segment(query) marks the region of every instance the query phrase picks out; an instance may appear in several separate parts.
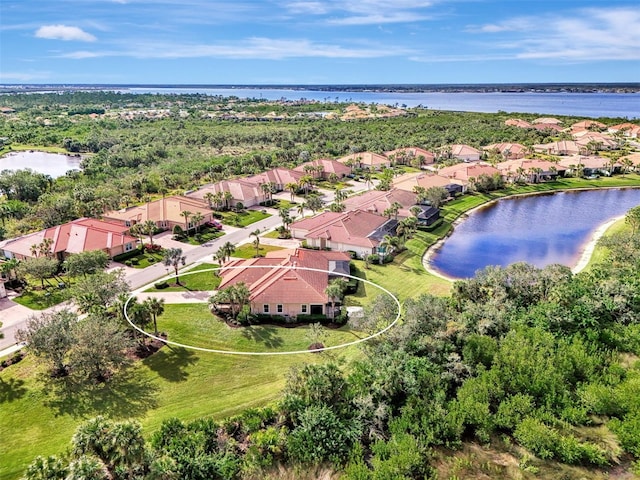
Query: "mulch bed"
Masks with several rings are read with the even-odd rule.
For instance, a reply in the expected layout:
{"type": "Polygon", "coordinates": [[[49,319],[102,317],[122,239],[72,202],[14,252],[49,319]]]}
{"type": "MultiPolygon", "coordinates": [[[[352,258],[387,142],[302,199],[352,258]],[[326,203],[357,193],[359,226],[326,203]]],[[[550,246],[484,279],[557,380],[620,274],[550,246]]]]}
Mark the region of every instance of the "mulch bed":
{"type": "MultiPolygon", "coordinates": [[[[146,343],[143,345],[138,344],[127,352],[127,355],[133,360],[142,360],[152,355],[158,351],[167,344],[157,339],[151,339],[151,341],[146,343]]],[[[158,334],[159,337],[165,339],[167,338],[167,334],[163,332],[158,334]]]]}

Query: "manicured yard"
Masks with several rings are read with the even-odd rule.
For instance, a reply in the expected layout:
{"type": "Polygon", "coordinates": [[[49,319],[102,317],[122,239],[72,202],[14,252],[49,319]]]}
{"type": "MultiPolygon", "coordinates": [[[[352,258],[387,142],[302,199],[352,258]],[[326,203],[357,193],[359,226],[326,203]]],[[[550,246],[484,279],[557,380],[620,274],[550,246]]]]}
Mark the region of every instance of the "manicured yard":
{"type": "Polygon", "coordinates": [[[169,283],[170,287],[160,289],[153,287],[144,291],[149,292],[162,292],[185,291],[208,291],[216,289],[221,281],[220,277],[215,275],[215,272],[211,271],[190,274],[190,272],[199,272],[203,270],[207,270],[218,267],[220,265],[208,263],[204,263],[180,274],[180,283],[183,285],[174,285],[176,279],[172,279],[169,283]]]}
{"type": "MultiPolygon", "coordinates": [[[[50,382],[42,368],[38,366],[35,357],[31,356],[0,373],[0,439],[0,479],[17,479],[35,456],[62,453],[68,446],[75,427],[85,419],[101,414],[117,419],[136,418],[141,420],[148,438],[164,420],[175,416],[187,422],[204,415],[219,419],[277,400],[290,366],[304,362],[323,362],[327,356],[316,354],[305,354],[290,356],[234,356],[196,352],[179,348],[167,347],[133,367],[127,374],[116,377],[109,384],[80,388],[60,382],[50,382]]],[[[226,332],[227,327],[215,321],[205,304],[166,305],[165,314],[160,317],[160,327],[171,332],[170,338],[196,341],[211,345],[223,345],[222,336],[231,343],[224,345],[229,349],[251,348],[264,351],[273,345],[306,347],[305,329],[278,329],[266,327],[243,334],[242,328],[226,332]]],[[[331,342],[354,340],[356,336],[349,331],[331,331],[331,342]]],[[[356,347],[350,347],[337,353],[349,360],[360,354],[356,347]]]]}
{"type": "MultiPolygon", "coordinates": [[[[452,283],[427,272],[422,264],[422,256],[427,246],[434,242],[437,238],[435,234],[420,231],[416,233],[413,239],[409,240],[406,244],[407,249],[396,256],[392,263],[381,265],[376,264],[370,265],[369,269],[365,268],[364,261],[354,259],[354,263],[358,269],[358,276],[370,281],[387,289],[402,301],[426,293],[437,295],[449,295],[452,283]]],[[[366,306],[377,296],[384,293],[375,287],[361,282],[356,293],[347,297],[346,304],[352,306],[366,306]]]]}
{"type": "Polygon", "coordinates": [[[17,297],[12,299],[17,303],[34,310],[43,310],[68,300],[69,290],[67,289],[60,289],[56,287],[48,287],[44,290],[40,290],[38,286],[38,289],[31,289],[17,297]]]}
{"type": "Polygon", "coordinates": [[[271,216],[270,214],[257,210],[244,210],[238,213],[232,212],[221,212],[222,217],[221,222],[228,225],[243,227],[247,226],[271,216]]]}
{"type": "MultiPolygon", "coordinates": [[[[235,251],[232,256],[238,258],[242,258],[246,259],[255,257],[256,253],[255,247],[252,243],[248,243],[237,247],[235,251]]],[[[267,252],[275,251],[284,249],[281,247],[261,244],[259,247],[259,255],[262,256],[266,255],[267,252]]]]}
{"type": "MultiPolygon", "coordinates": [[[[153,264],[161,262],[163,259],[163,252],[144,252],[139,250],[139,252],[137,255],[131,256],[119,262],[123,264],[134,268],[141,269],[145,268],[153,264]]],[[[114,257],[114,261],[117,261],[114,257]]]]}
{"type": "Polygon", "coordinates": [[[196,234],[192,229],[189,236],[179,240],[180,242],[185,243],[192,245],[201,245],[203,244],[221,237],[225,234],[225,232],[214,228],[203,228],[196,234]]]}

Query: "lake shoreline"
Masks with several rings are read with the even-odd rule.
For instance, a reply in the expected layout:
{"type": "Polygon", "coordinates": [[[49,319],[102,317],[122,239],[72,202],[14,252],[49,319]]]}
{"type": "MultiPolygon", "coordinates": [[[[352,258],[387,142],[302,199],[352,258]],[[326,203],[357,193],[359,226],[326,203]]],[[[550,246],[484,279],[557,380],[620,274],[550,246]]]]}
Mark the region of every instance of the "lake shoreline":
{"type": "MultiPolygon", "coordinates": [[[[530,192],[511,195],[491,200],[475,207],[459,215],[451,224],[451,228],[447,234],[425,250],[422,259],[423,266],[428,273],[442,279],[452,282],[466,279],[462,277],[455,277],[442,272],[431,265],[431,259],[453,233],[456,226],[467,220],[470,215],[479,210],[489,207],[502,200],[542,195],[553,195],[557,193],[569,192],[603,190],[610,190],[639,189],[640,186],[627,186],[623,187],[582,187],[540,192],[530,192]]],[[[594,251],[598,241],[614,223],[623,218],[625,215],[619,215],[605,221],[595,229],[589,239],[580,246],[578,258],[574,265],[567,265],[574,274],[584,270],[588,264],[594,251]]]]}

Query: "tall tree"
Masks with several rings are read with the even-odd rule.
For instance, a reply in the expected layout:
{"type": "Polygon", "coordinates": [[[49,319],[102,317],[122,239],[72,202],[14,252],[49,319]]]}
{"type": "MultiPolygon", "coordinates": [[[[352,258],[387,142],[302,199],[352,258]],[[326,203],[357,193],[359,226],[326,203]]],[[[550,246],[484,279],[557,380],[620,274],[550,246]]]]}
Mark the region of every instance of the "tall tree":
{"type": "Polygon", "coordinates": [[[143,302],[146,306],[148,310],[151,314],[154,326],[154,331],[156,336],[158,334],[157,321],[157,317],[163,314],[165,309],[164,307],[165,301],[163,298],[157,299],[159,298],[148,298],[143,302]]]}
{"type": "Polygon", "coordinates": [[[44,289],[44,283],[46,279],[53,277],[56,273],[59,265],[56,259],[46,257],[29,258],[21,261],[17,268],[21,275],[30,275],[41,282],[41,288],[44,289]]]}
{"type": "Polygon", "coordinates": [[[331,280],[325,290],[325,294],[327,295],[329,300],[331,304],[331,317],[334,318],[335,316],[335,303],[341,301],[344,294],[345,288],[345,281],[341,278],[336,278],[331,280]]]}
{"type": "Polygon", "coordinates": [[[79,310],[84,313],[94,312],[95,313],[101,313],[105,312],[116,303],[120,295],[129,293],[129,285],[125,279],[124,272],[121,268],[110,272],[103,272],[101,271],[78,280],[71,290],[71,294],[79,310]]]}
{"type": "Polygon", "coordinates": [[[182,248],[170,248],[165,250],[164,254],[163,263],[166,266],[173,267],[176,279],[176,284],[181,285],[178,274],[179,269],[182,264],[183,267],[186,263],[186,257],[183,253],[182,248]]]}
{"type": "Polygon", "coordinates": [[[85,277],[89,274],[93,274],[106,268],[109,263],[109,258],[107,253],[101,250],[91,250],[69,255],[63,263],[63,266],[69,276],[76,276],[81,275],[85,277]]]}
{"type": "Polygon", "coordinates": [[[254,236],[255,238],[254,242],[253,243],[256,249],[256,257],[259,257],[260,239],[260,233],[261,233],[260,229],[256,229],[250,233],[250,236],[254,236]]]}
{"type": "Polygon", "coordinates": [[[26,328],[18,330],[16,337],[19,342],[26,342],[28,350],[38,357],[42,357],[51,364],[52,372],[56,377],[68,374],[68,354],[76,343],[74,335],[74,326],[79,319],[76,314],[67,309],[54,312],[45,312],[37,316],[31,316],[27,321],[26,328]]]}
{"type": "Polygon", "coordinates": [[[185,210],[180,212],[180,215],[185,218],[185,231],[188,234],[190,228],[189,227],[189,218],[190,218],[192,214],[193,213],[187,210],[185,210]]]}
{"type": "Polygon", "coordinates": [[[147,220],[141,224],[141,232],[145,234],[149,237],[149,242],[152,247],[153,245],[153,238],[156,232],[157,228],[155,221],[151,220],[147,220]]]}

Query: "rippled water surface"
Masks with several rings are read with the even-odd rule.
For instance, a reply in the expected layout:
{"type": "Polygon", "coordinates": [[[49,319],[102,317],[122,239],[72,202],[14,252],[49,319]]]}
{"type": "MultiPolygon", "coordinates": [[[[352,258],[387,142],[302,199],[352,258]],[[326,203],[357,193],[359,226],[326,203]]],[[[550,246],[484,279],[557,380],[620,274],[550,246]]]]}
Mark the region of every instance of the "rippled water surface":
{"type": "Polygon", "coordinates": [[[470,214],[469,218],[458,225],[453,233],[431,259],[431,266],[443,273],[452,277],[465,278],[473,276],[476,271],[490,265],[506,266],[514,262],[524,261],[540,267],[555,263],[573,266],[578,262],[585,243],[589,241],[599,225],[616,216],[623,215],[632,207],[640,204],[640,189],[610,189],[572,192],[562,192],[553,194],[504,199],[470,214]]]}

